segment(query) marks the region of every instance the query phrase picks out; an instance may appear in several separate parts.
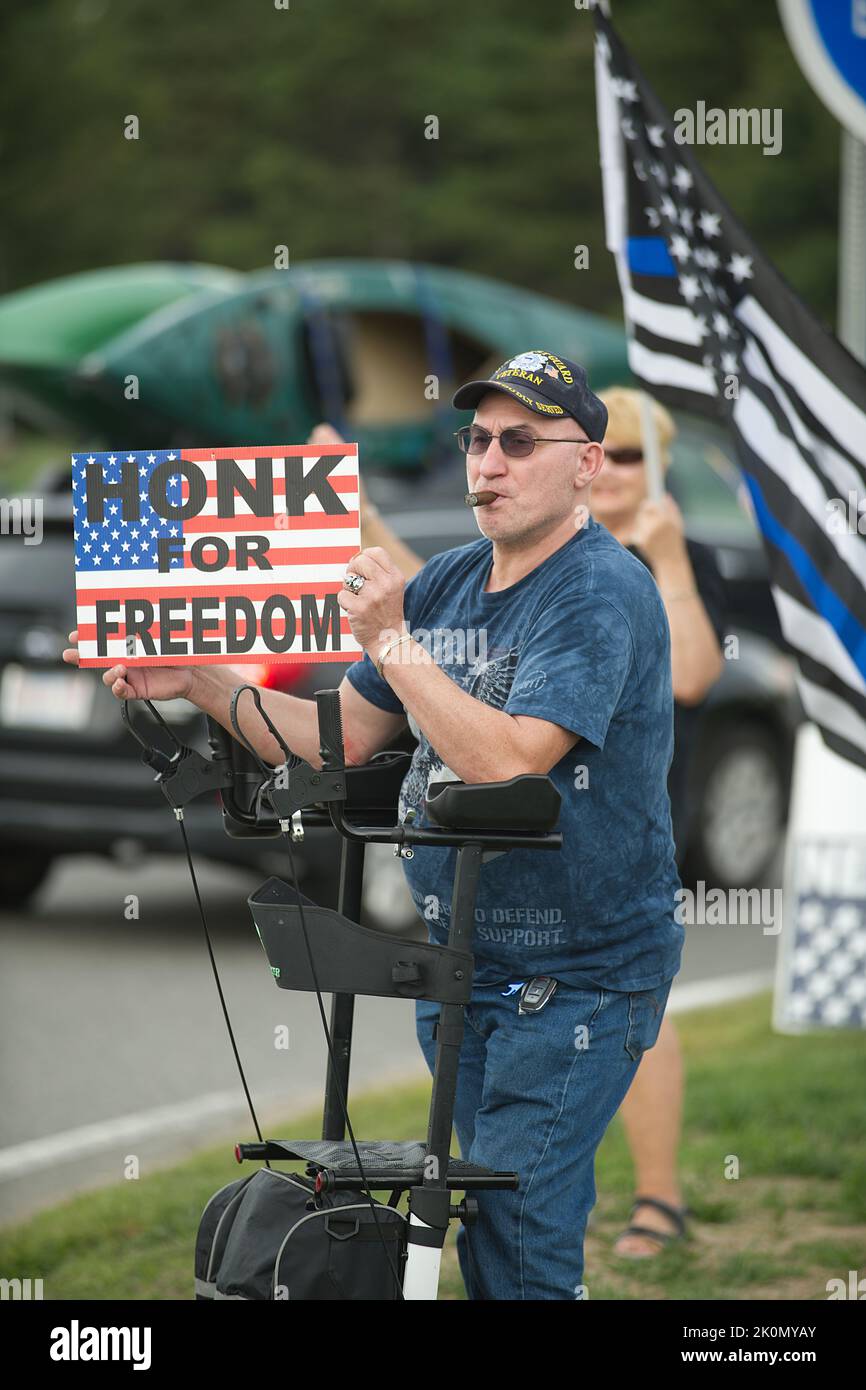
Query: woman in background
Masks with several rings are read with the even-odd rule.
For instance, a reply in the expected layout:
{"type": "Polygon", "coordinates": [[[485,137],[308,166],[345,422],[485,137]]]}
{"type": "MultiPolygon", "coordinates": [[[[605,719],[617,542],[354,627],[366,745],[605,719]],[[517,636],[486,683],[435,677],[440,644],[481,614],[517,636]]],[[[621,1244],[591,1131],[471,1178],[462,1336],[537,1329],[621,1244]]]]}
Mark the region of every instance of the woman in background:
{"type": "MultiPolygon", "coordinates": [[[[640,393],[617,386],[599,394],[609,409],[609,419],[605,439],[605,464],[592,486],[591,514],[623,544],[635,550],[653,572],[664,603],[670,627],[674,718],[674,754],[668,781],[675,842],[680,863],[686,847],[690,815],[688,800],[688,765],[702,703],[721,673],[725,615],[724,585],[710,548],[685,538],[682,514],[669,493],[657,502],[649,500],[641,430],[640,393]]],[[[668,1243],[685,1235],[685,1212],[677,1163],[684,1089],[683,1065],[677,1030],[669,1014],[665,1015],[656,1045],[645,1053],[621,1110],[635,1169],[636,1194],[629,1225],[616,1242],[616,1253],[632,1259],[655,1255],[668,1243]]],[[[652,410],[664,468],[670,465],[670,448],[676,432],[672,417],[655,401],[652,410]]]]}
{"type": "MultiPolygon", "coordinates": [[[[591,512],[622,544],[634,550],[653,573],[667,612],[671,638],[672,683],[675,700],[675,750],[668,780],[674,835],[680,862],[686,846],[689,820],[687,771],[700,707],[722,670],[721,644],[724,632],[724,586],[710,548],[685,538],[682,514],[669,493],[658,501],[650,501],[642,446],[640,394],[631,388],[615,387],[599,394],[609,410],[604,466],[592,486],[591,512]]],[[[683,1066],[677,1030],[666,1014],[655,1046],[645,1053],[621,1110],[635,1169],[636,1193],[629,1225],[616,1242],[616,1253],[629,1258],[647,1258],[685,1234],[685,1216],[678,1166],[684,1084],[683,1066]]],[[[424,562],[394,534],[361,489],[362,545],[385,547],[408,580],[424,562]]],[[[664,468],[670,465],[670,448],[676,432],[672,417],[655,401],[651,405],[664,468]]],[[[331,426],[319,425],[309,439],[318,444],[342,442],[331,426]]]]}

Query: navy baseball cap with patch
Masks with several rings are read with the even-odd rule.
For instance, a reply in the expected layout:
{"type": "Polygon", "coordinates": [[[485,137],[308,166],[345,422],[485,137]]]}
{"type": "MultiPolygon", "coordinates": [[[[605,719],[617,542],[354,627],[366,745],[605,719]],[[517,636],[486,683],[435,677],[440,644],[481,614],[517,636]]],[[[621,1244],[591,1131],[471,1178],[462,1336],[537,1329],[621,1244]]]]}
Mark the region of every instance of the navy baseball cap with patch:
{"type": "Polygon", "coordinates": [[[471,381],[461,386],[454,395],[452,403],[456,409],[473,409],[488,391],[497,391],[510,396],[528,409],[548,418],[570,416],[577,421],[592,441],[603,442],[608,417],[607,408],[589,387],[585,370],[579,365],[544,351],[526,351],[506,361],[486,380],[471,381]]]}

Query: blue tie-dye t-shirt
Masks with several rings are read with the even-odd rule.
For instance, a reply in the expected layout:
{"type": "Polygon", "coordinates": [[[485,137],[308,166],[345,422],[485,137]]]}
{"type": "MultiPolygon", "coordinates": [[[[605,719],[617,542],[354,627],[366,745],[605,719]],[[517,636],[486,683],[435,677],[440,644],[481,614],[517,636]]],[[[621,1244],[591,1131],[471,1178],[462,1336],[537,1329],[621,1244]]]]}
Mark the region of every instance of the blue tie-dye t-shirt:
{"type": "MultiPolygon", "coordinates": [[[[660,596],[649,570],[591,518],[584,528],[522,580],[498,592],[484,592],[492,564],[492,544],[485,538],[432,557],[406,587],[404,612],[410,629],[455,682],[476,699],[507,712],[548,720],[581,736],[550,773],[561,794],[562,851],[511,850],[481,866],[474,938],[477,982],[490,984],[546,974],[572,984],[628,991],[656,988],[677,973],[684,931],[673,917],[678,886],[667,786],[673,735],[669,626],[660,596]]],[[[456,849],[416,846],[413,860],[403,860],[409,888],[432,941],[447,941],[456,849]]],[[[419,743],[400,795],[400,817],[416,807],[416,824],[425,825],[424,799],[428,783],[456,777],[406,710],[419,743]]],[[[348,680],[373,705],[399,714],[404,706],[367,656],[349,669],[348,680]]]]}

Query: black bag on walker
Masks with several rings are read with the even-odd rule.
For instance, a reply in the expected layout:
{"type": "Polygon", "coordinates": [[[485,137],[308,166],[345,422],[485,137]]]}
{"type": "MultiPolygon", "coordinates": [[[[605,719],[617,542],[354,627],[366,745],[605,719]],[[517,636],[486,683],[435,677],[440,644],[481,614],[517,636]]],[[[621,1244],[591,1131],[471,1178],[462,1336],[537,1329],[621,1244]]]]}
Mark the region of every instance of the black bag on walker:
{"type": "Polygon", "coordinates": [[[406,1215],[375,1202],[381,1240],[368,1199],[362,1191],[343,1191],[314,1198],[310,1185],[294,1175],[262,1167],[253,1174],[229,1184],[214,1195],[203,1212],[196,1241],[195,1270],[195,1299],[322,1301],[396,1300],[399,1296],[391,1266],[402,1283],[406,1249],[406,1215]]]}

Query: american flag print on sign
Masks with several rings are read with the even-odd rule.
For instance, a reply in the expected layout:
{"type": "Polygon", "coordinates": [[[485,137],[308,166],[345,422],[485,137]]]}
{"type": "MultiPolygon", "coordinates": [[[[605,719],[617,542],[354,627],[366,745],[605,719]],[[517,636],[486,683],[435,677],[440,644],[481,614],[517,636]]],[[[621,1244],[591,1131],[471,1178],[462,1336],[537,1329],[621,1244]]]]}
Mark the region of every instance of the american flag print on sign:
{"type": "Polygon", "coordinates": [[[772,590],[783,633],[797,660],[799,692],[807,715],[818,727],[828,747],[864,769],[866,765],[866,370],[813,315],[754,244],[678,135],[682,135],[605,17],[596,9],[596,85],[607,244],[616,260],[627,328],[630,366],[643,387],[667,405],[720,418],[731,430],[754,517],[763,537],[772,590]]]}
{"type": "Polygon", "coordinates": [[[318,446],[243,447],[75,454],[72,463],[77,620],[81,666],[217,664],[352,661],[363,654],[337,601],[349,561],[360,549],[358,453],[356,444],[318,446]]]}

